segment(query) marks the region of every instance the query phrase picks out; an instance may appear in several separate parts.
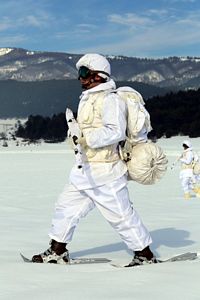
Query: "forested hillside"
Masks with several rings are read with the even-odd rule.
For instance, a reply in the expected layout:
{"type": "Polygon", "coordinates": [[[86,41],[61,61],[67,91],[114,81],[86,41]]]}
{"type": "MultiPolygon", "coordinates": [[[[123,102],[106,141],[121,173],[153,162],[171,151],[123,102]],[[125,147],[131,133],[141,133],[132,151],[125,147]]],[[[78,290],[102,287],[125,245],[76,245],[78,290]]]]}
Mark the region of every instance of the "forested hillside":
{"type": "MultiPolygon", "coordinates": [[[[80,82],[76,79],[72,80],[50,80],[46,81],[24,82],[19,82],[12,80],[0,81],[0,118],[25,118],[31,115],[51,116],[65,111],[66,107],[70,108],[74,111],[76,111],[79,100],[79,96],[81,92],[80,82]]],[[[160,88],[146,84],[134,82],[127,82],[123,81],[121,82],[117,82],[117,86],[129,85],[139,91],[145,99],[157,95],[165,95],[170,89],[160,88]]]]}
{"type": "MultiPolygon", "coordinates": [[[[187,135],[190,137],[200,137],[200,89],[196,91],[192,90],[186,92],[170,93],[164,96],[157,96],[146,101],[146,107],[150,114],[153,130],[149,135],[150,138],[159,138],[164,137],[168,138],[172,136],[183,135],[187,135]]],[[[63,141],[67,135],[67,126],[64,113],[62,113],[49,117],[35,116],[31,115],[28,119],[24,126],[20,125],[16,133],[17,136],[32,140],[43,139],[47,141],[63,141]]]]}
{"type": "Polygon", "coordinates": [[[191,137],[200,137],[200,89],[196,90],[198,91],[190,90],[186,92],[180,91],[177,93],[169,93],[162,97],[158,96],[150,99],[146,102],[146,107],[149,112],[151,116],[152,125],[154,130],[152,131],[150,135],[159,138],[163,136],[169,137],[173,136],[182,135],[187,135],[191,137]]]}

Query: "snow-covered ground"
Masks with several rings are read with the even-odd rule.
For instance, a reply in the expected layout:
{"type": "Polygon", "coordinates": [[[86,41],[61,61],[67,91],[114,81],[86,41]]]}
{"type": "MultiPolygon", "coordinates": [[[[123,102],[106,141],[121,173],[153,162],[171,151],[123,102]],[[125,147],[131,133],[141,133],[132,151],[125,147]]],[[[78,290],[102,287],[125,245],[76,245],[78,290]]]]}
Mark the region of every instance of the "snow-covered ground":
{"type": "MultiPolygon", "coordinates": [[[[121,269],[114,268],[109,264],[70,266],[34,264],[27,264],[22,261],[19,255],[20,251],[29,257],[46,249],[49,241],[47,234],[49,229],[55,200],[62,189],[66,181],[73,162],[73,154],[66,143],[58,144],[47,144],[18,147],[13,143],[6,148],[0,146],[0,229],[1,233],[0,252],[0,299],[5,300],[60,300],[73,299],[88,300],[108,299],[163,300],[200,300],[199,280],[200,276],[200,261],[193,261],[152,265],[137,268],[121,269]]],[[[200,198],[193,197],[190,201],[183,199],[179,178],[179,170],[178,166],[172,170],[169,168],[164,178],[154,186],[143,186],[133,182],[129,183],[130,194],[135,206],[152,235],[154,242],[151,247],[157,256],[163,258],[188,251],[200,251],[200,198]]],[[[72,257],[107,257],[115,263],[125,264],[131,261],[132,255],[127,249],[118,236],[102,217],[96,209],[80,222],[69,248],[72,257]]],[[[184,137],[169,138],[157,141],[165,150],[168,157],[169,167],[182,150],[181,144],[184,137]]],[[[200,154],[200,138],[191,140],[195,149],[200,154]]]]}

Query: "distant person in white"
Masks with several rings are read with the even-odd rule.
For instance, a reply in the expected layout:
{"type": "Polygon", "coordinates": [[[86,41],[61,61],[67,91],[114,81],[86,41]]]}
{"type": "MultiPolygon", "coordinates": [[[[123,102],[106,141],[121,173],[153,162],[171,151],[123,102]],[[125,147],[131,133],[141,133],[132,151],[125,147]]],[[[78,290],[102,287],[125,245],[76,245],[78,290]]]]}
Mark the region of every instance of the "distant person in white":
{"type": "Polygon", "coordinates": [[[183,188],[184,196],[185,199],[190,199],[191,197],[191,192],[193,191],[198,195],[199,190],[196,185],[197,183],[197,178],[193,173],[193,163],[195,159],[195,154],[193,151],[191,143],[189,140],[184,140],[182,145],[184,150],[183,151],[182,155],[180,156],[179,160],[181,163],[181,167],[180,176],[182,188],[183,188]]]}
{"type": "Polygon", "coordinates": [[[82,134],[77,141],[81,145],[83,152],[83,164],[81,168],[76,163],[70,174],[70,183],[67,183],[57,201],[55,205],[55,210],[49,235],[51,239],[50,244],[50,248],[43,253],[33,256],[32,261],[40,263],[47,262],[63,263],[68,263],[69,259],[68,252],[65,247],[72,239],[75,229],[81,218],[85,217],[91,210],[97,207],[101,213],[110,224],[118,233],[128,248],[134,252],[133,258],[128,266],[140,265],[144,263],[153,263],[157,262],[149,246],[152,242],[151,236],[133,207],[130,201],[127,186],[127,168],[125,163],[120,158],[118,148],[119,142],[124,140],[126,136],[126,121],[127,113],[125,104],[114,91],[116,88],[115,82],[110,78],[111,71],[109,62],[106,58],[98,54],[85,54],[77,63],[78,75],[83,91],[80,97],[77,120],[82,134]]]}

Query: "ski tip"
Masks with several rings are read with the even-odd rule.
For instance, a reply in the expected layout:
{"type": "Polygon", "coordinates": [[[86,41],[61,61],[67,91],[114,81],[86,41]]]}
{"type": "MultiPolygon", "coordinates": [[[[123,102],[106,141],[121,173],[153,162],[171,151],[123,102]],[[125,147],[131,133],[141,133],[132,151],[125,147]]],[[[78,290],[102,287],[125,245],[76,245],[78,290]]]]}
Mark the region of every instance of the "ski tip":
{"type": "Polygon", "coordinates": [[[24,262],[27,262],[32,263],[32,260],[26,257],[20,252],[20,255],[24,262]]]}
{"type": "Polygon", "coordinates": [[[198,258],[198,253],[196,252],[187,252],[180,254],[167,259],[160,262],[175,262],[179,261],[194,260],[198,258]]]}

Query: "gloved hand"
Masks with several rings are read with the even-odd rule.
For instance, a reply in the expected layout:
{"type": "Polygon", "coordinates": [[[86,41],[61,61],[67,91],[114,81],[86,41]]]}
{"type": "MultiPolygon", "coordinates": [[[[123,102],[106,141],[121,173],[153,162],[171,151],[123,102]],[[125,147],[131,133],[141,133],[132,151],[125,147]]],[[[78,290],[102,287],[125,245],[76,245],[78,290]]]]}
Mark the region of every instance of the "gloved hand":
{"type": "Polygon", "coordinates": [[[79,137],[76,141],[79,145],[80,144],[82,148],[85,148],[87,145],[86,140],[84,136],[79,137]]]}

